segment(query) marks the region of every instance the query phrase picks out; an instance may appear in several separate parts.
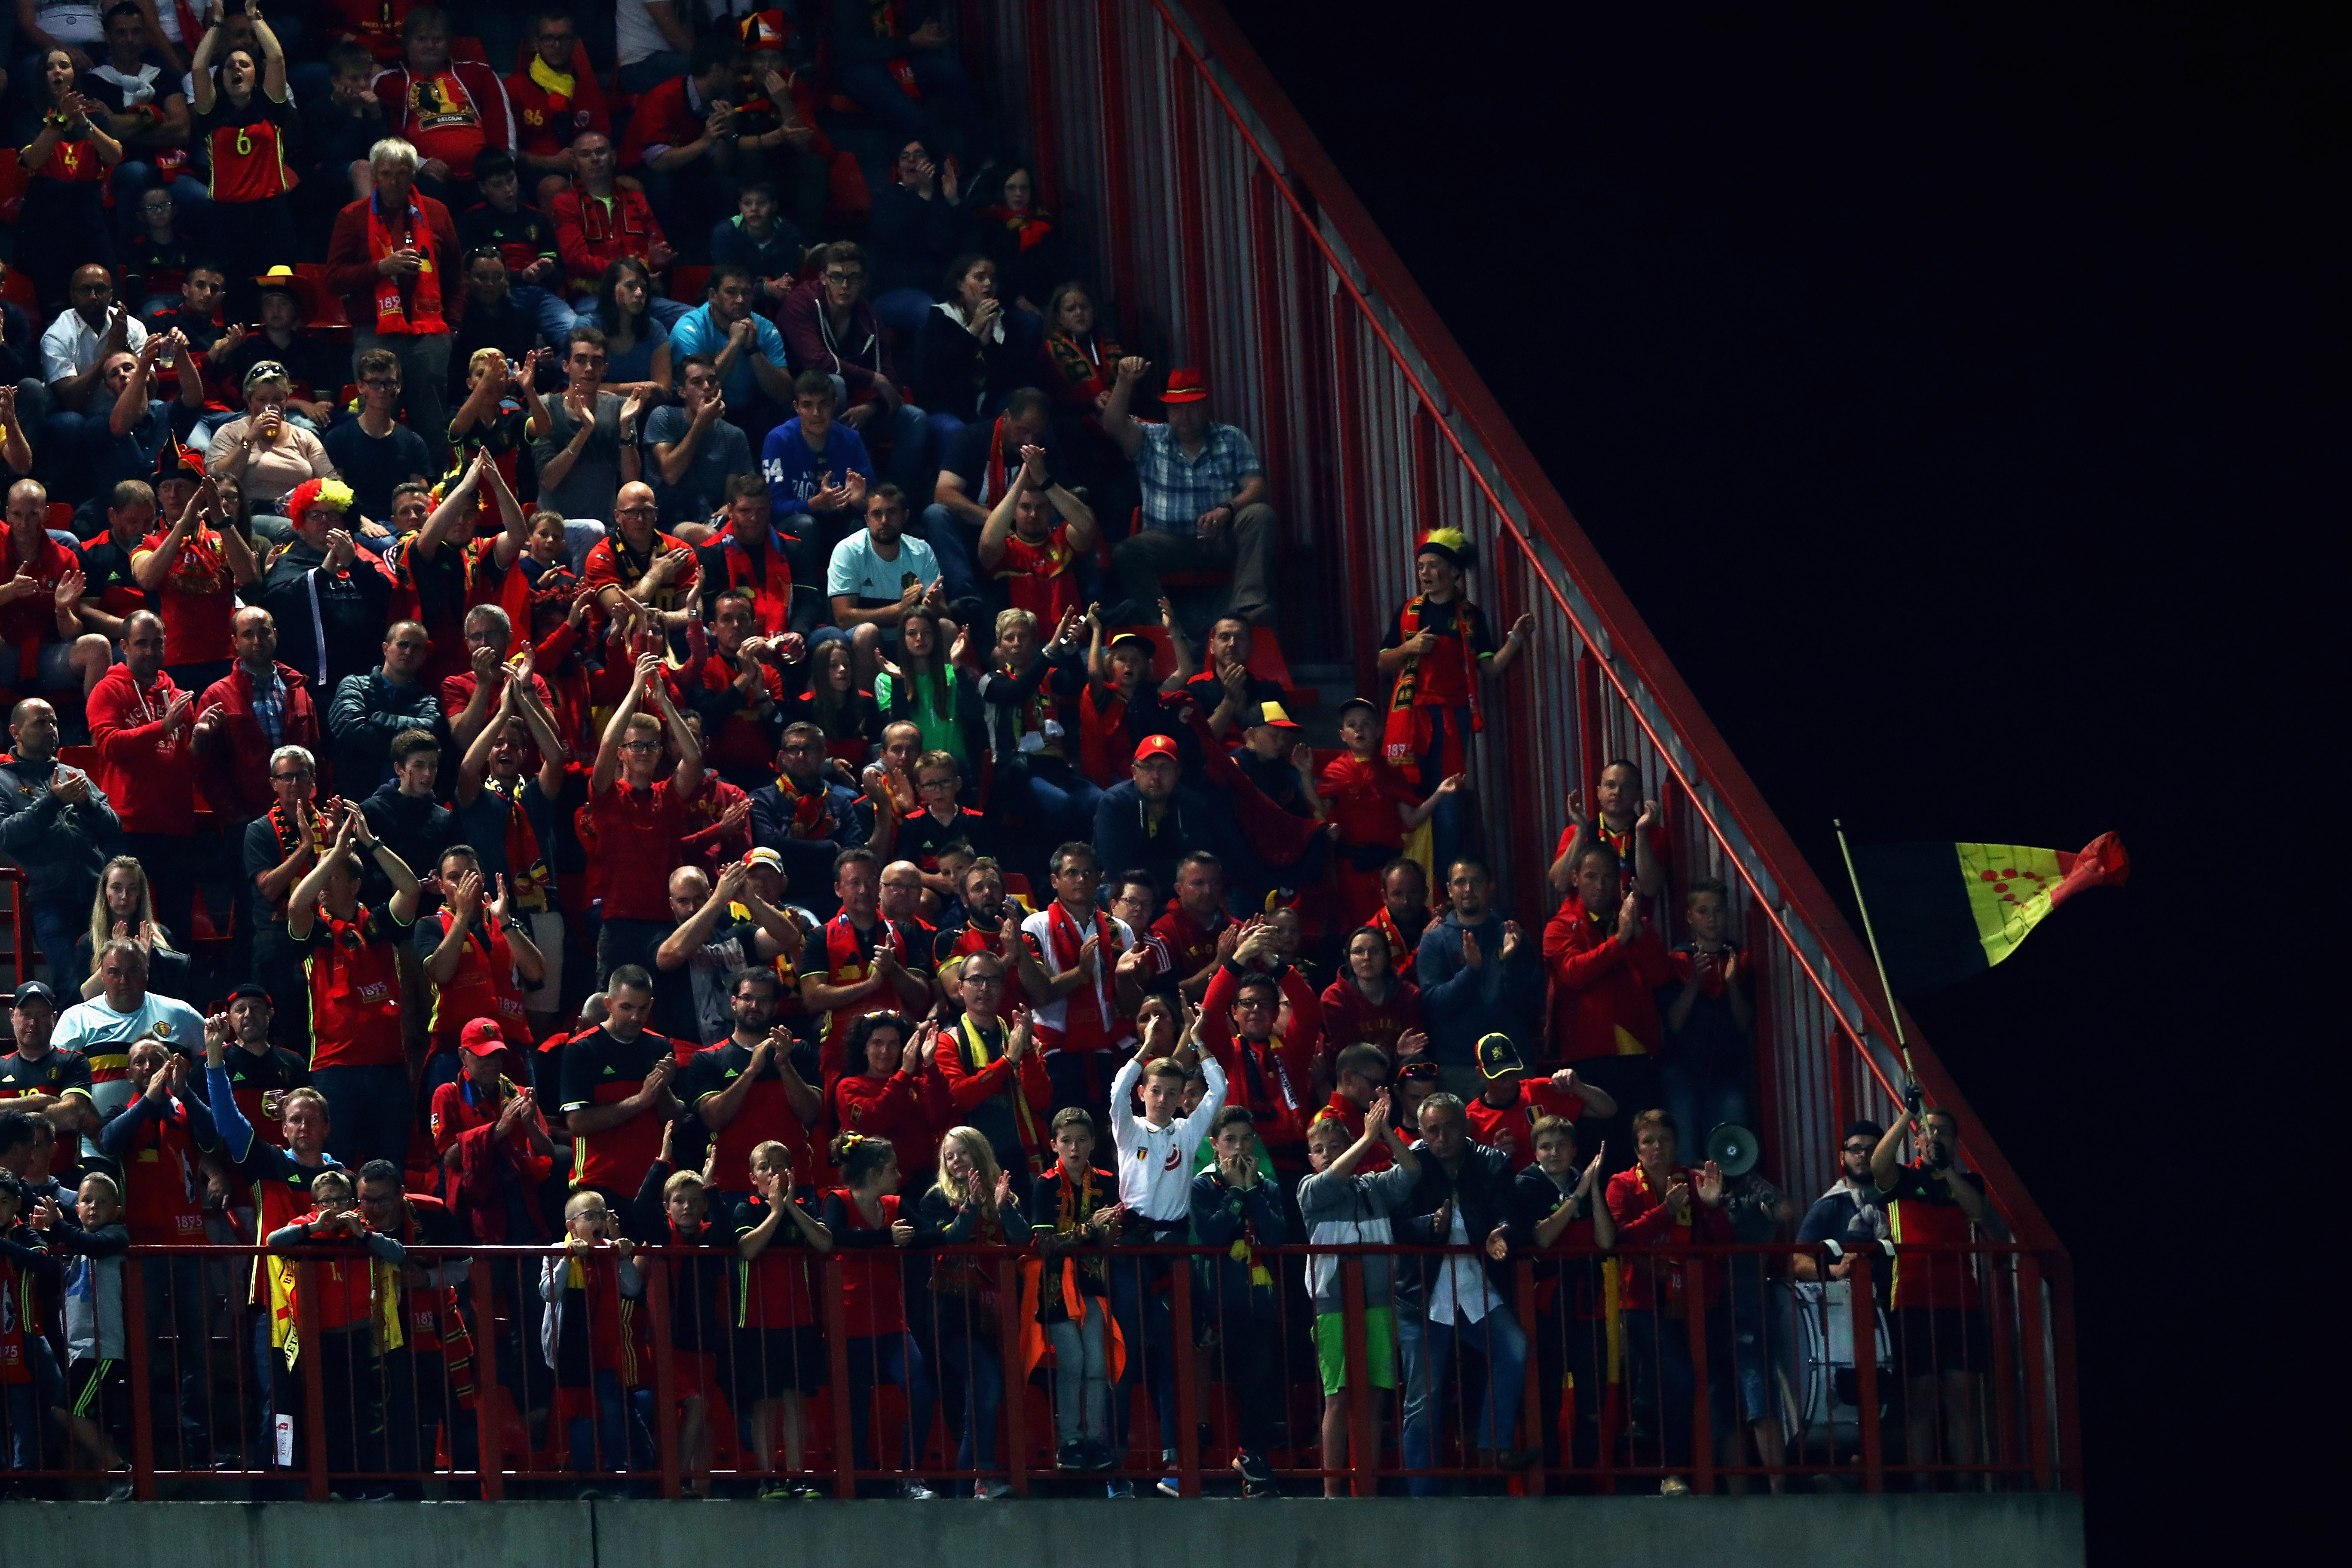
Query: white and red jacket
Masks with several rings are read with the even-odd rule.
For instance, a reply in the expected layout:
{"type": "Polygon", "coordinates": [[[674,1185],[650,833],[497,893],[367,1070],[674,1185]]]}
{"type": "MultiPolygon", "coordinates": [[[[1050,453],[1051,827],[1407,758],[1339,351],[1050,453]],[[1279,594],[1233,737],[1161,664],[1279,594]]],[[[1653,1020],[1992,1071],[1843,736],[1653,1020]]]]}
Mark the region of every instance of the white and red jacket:
{"type": "Polygon", "coordinates": [[[1032,1002],[1033,1026],[1041,1050],[1048,1055],[1062,1051],[1083,1053],[1131,1046],[1134,1037],[1132,1020],[1118,1013],[1114,994],[1115,964],[1137,940],[1128,922],[1097,910],[1084,926],[1056,900],[1025,919],[1021,929],[1046,974],[1055,977],[1074,967],[1089,934],[1101,938],[1094,980],[1056,999],[1032,1002]]]}

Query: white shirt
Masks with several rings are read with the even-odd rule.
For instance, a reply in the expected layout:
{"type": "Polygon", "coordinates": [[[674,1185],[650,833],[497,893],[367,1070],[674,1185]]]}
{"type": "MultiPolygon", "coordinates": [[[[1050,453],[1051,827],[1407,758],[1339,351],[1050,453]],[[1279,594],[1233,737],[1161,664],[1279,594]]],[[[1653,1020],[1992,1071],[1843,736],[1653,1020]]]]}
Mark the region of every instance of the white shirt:
{"type": "MultiPolygon", "coordinates": [[[[42,334],[40,344],[46,379],[53,383],[81,374],[96,363],[107,331],[102,328],[93,331],[76,309],[68,307],[42,334]]],[[[127,314],[125,348],[135,354],[150,334],[135,314],[127,314]]]]}
{"type": "Polygon", "coordinates": [[[911,572],[926,589],[940,580],[940,572],[934,553],[927,542],[903,535],[897,541],[898,555],[887,561],[877,552],[870,531],[861,528],[842,539],[834,548],[827,566],[826,589],[827,596],[846,595],[867,600],[896,601],[903,597],[903,575],[911,572]]]}
{"type": "MultiPolygon", "coordinates": [[[[1119,917],[1105,916],[1117,942],[1117,951],[1101,952],[1092,986],[1100,1019],[1117,1034],[1094,1049],[1130,1047],[1135,1037],[1130,1021],[1121,1016],[1112,994],[1114,964],[1137,942],[1132,928],[1119,917]]],[[[1072,993],[1042,1002],[1031,999],[1032,1013],[1041,1046],[1050,1054],[1062,1048],[1072,993]]],[[[1023,932],[1032,940],[1043,968],[1049,977],[1057,977],[1068,966],[1061,963],[1055,948],[1050,906],[1028,916],[1023,923],[1023,932]]]]}
{"type": "MultiPolygon", "coordinates": [[[[1482,1261],[1477,1256],[1450,1256],[1430,1294],[1426,1316],[1433,1321],[1453,1325],[1458,1315],[1463,1321],[1474,1323],[1481,1321],[1493,1304],[1482,1261]]],[[[1469,1241],[1459,1202],[1451,1209],[1451,1222],[1446,1245],[1465,1246],[1469,1241]]]]}
{"type": "Polygon", "coordinates": [[[647,15],[646,0],[618,0],[614,18],[617,63],[624,66],[635,64],[655,54],[669,50],[670,46],[647,15]]]}
{"type": "MultiPolygon", "coordinates": [[[[194,1009],[183,1002],[149,991],[138,1011],[126,1014],[112,1008],[103,994],[68,1007],[59,1016],[51,1037],[52,1047],[80,1051],[96,1069],[102,1058],[124,1057],[131,1043],[152,1035],[179,1054],[193,1057],[203,1048],[204,1021],[194,1009]]],[[[142,1087],[125,1077],[94,1083],[92,1102],[102,1117],[128,1104],[142,1087]]]]}
{"type": "Polygon", "coordinates": [[[1195,1111],[1160,1127],[1128,1110],[1129,1099],[1141,1075],[1143,1063],[1131,1058],[1120,1067],[1112,1083],[1109,1113],[1115,1147],[1118,1155],[1118,1173],[1121,1202],[1133,1213],[1165,1224],[1190,1218],[1193,1159],[1224,1099],[1227,1079],[1214,1058],[1203,1057],[1202,1065],[1207,1090],[1195,1111]]]}

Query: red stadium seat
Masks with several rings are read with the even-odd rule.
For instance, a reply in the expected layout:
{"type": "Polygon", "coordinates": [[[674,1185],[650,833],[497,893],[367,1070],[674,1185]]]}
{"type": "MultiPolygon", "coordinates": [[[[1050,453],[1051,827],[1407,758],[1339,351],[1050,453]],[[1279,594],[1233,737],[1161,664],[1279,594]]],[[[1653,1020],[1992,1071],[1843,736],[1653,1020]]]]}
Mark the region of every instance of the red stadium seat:
{"type": "Polygon", "coordinates": [[[673,300],[690,304],[699,304],[706,298],[709,275],[713,269],[709,266],[678,266],[673,268],[668,286],[668,296],[673,300]]]}
{"type": "Polygon", "coordinates": [[[469,36],[453,36],[449,41],[449,57],[452,63],[464,62],[488,64],[485,45],[479,37],[469,36]]]}
{"type": "Polygon", "coordinates": [[[49,529],[71,531],[75,509],[70,503],[52,501],[47,505],[46,525],[49,529]]]}

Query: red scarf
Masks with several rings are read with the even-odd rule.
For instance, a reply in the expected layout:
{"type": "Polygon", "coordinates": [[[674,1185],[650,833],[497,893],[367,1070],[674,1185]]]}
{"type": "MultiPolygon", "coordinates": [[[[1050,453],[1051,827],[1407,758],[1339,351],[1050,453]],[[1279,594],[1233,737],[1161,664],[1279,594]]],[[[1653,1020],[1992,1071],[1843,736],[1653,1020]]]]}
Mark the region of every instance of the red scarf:
{"type": "Polygon", "coordinates": [[[981,217],[998,223],[1007,231],[1018,237],[1017,249],[1024,254],[1045,241],[1052,234],[1054,226],[1051,221],[1035,208],[1022,212],[999,205],[982,209],[981,217]]]}
{"type": "Polygon", "coordinates": [[[1119,754],[1125,737],[1126,700],[1112,687],[1097,687],[1090,684],[1081,694],[1078,704],[1080,733],[1080,768],[1083,774],[1102,788],[1109,788],[1116,782],[1122,759],[1119,754]]]}
{"type": "Polygon", "coordinates": [[[775,781],[781,798],[792,805],[791,837],[795,839],[807,839],[824,837],[822,830],[827,824],[827,787],[821,778],[814,790],[811,794],[803,795],[788,775],[779,773],[775,781]]]}
{"type": "Polygon", "coordinates": [[[422,258],[410,304],[404,306],[401,281],[397,276],[380,276],[375,290],[376,320],[374,330],[379,335],[431,335],[446,333],[449,330],[441,314],[441,289],[434,261],[432,241],[420,206],[413,201],[404,209],[396,233],[383,221],[378,199],[371,198],[368,206],[368,231],[371,258],[380,262],[399,248],[415,247],[422,258]]]}
{"type": "MultiPolygon", "coordinates": [[[[291,857],[298,847],[307,847],[316,858],[326,855],[331,843],[323,831],[323,816],[314,817],[302,824],[291,823],[287,818],[285,806],[280,803],[272,805],[268,814],[280,861],[291,857]]],[[[287,899],[282,895],[278,901],[278,910],[283,914],[287,899]]]]}
{"type": "Polygon", "coordinates": [[[486,777],[481,786],[510,803],[505,830],[505,849],[510,908],[519,910],[544,910],[547,907],[546,891],[552,879],[535,831],[519,800],[520,790],[528,778],[519,778],[512,785],[502,786],[497,780],[486,777]]]}
{"type": "MultiPolygon", "coordinates": [[[[1102,1036],[1099,1043],[1080,1042],[1080,1049],[1106,1048],[1111,1042],[1118,1016],[1107,977],[1121,951],[1115,930],[1098,906],[1093,912],[1090,926],[1084,932],[1058,898],[1046,904],[1046,954],[1056,974],[1075,967],[1085,941],[1089,933],[1097,940],[1097,972],[1091,984],[1102,1036]]],[[[1069,1012],[1065,1006],[1063,1037],[1068,1037],[1069,1012]]],[[[1076,1000],[1074,995],[1066,997],[1066,1003],[1076,1000]]]]}
{"type": "Polygon", "coordinates": [[[1010,488],[1012,465],[1007,461],[1004,445],[1005,416],[1000,415],[993,423],[989,442],[987,467],[982,479],[982,492],[976,499],[978,505],[992,506],[1006,494],[1010,488]]]}
{"type": "Polygon", "coordinates": [[[793,584],[790,565],[782,552],[780,539],[772,531],[761,561],[759,574],[755,577],[751,556],[735,537],[731,521],[713,542],[721,545],[720,558],[730,588],[746,588],[754,595],[755,616],[761,636],[777,636],[788,628],[793,584]]]}
{"type": "MultiPolygon", "coordinates": [[[[1432,722],[1416,700],[1419,688],[1419,657],[1408,655],[1400,669],[1389,707],[1384,733],[1384,754],[1413,784],[1433,786],[1439,780],[1422,778],[1417,761],[1428,745],[1432,722]]],[[[1470,616],[1467,600],[1456,599],[1454,634],[1459,640],[1466,676],[1473,733],[1484,730],[1476,695],[1477,658],[1470,639],[1470,616]]],[[[1417,595],[1406,605],[1402,618],[1408,639],[1422,629],[1431,605],[1424,595],[1417,595]]],[[[1449,727],[1446,755],[1439,761],[1444,777],[1462,771],[1465,759],[1461,756],[1459,736],[1449,727]]]]}
{"type": "MultiPolygon", "coordinates": [[[[835,986],[853,984],[868,977],[872,958],[871,950],[862,945],[846,910],[827,921],[823,929],[825,967],[823,980],[835,986]]],[[[827,1013],[820,1053],[821,1074],[826,1091],[845,1070],[844,1057],[845,1038],[857,1014],[874,1009],[853,1005],[835,1008],[827,1013]]],[[[908,957],[908,942],[894,922],[879,918],[879,926],[902,963],[908,957]]],[[[879,1002],[878,1005],[896,1007],[894,996],[879,1002]]]]}
{"type": "Polygon", "coordinates": [[[1412,980],[1418,945],[1406,940],[1383,902],[1368,923],[1379,931],[1388,942],[1391,951],[1392,973],[1401,978],[1412,980]]]}
{"type": "Polygon", "coordinates": [[[1110,376],[1106,374],[1108,367],[1114,367],[1120,353],[1118,344],[1103,342],[1098,337],[1087,342],[1058,330],[1046,337],[1046,349],[1051,360],[1075,395],[1090,401],[1096,395],[1108,390],[1110,376]]]}

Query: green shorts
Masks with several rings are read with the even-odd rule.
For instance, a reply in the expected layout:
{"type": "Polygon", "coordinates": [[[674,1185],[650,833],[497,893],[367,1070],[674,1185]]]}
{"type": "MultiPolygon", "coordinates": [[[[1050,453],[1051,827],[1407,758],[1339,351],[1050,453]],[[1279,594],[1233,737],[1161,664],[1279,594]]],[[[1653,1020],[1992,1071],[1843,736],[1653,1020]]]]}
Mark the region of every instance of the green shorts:
{"type": "MultiPolygon", "coordinates": [[[[1366,1308],[1364,1314],[1365,1352],[1369,1383],[1375,1388],[1394,1389],[1398,1384],[1394,1309],[1366,1308]]],[[[1314,1323],[1317,1355],[1323,1390],[1327,1395],[1341,1392],[1345,1388],[1348,1358],[1345,1313],[1318,1313],[1314,1323]]]]}

